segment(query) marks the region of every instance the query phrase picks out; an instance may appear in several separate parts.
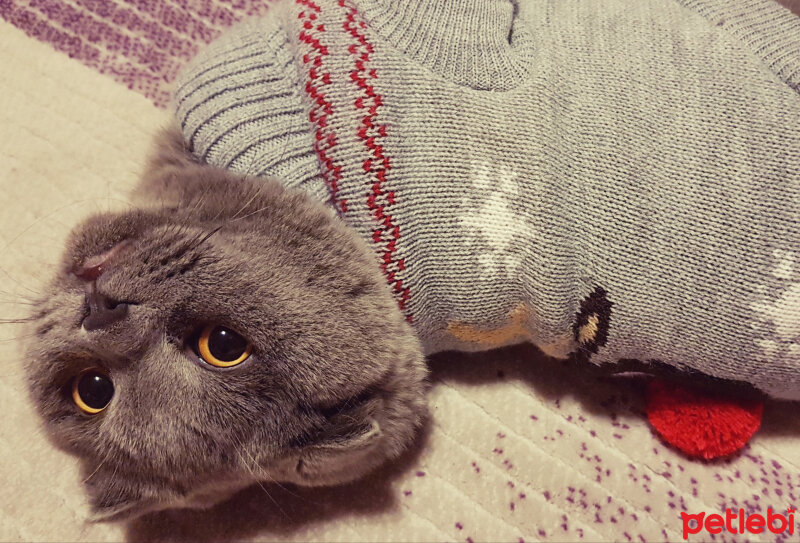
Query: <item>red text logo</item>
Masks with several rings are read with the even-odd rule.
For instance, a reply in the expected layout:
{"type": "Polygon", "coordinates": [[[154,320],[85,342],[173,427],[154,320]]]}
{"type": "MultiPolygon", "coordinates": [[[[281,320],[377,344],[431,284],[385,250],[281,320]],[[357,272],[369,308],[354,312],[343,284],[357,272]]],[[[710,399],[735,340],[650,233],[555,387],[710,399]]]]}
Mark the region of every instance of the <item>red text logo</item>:
{"type": "Polygon", "coordinates": [[[775,512],[768,507],[766,516],[757,513],[746,515],[744,509],[733,510],[726,509],[724,517],[719,514],[708,514],[704,512],[695,514],[681,513],[683,524],[683,539],[687,540],[689,535],[697,534],[704,530],[710,534],[719,534],[724,530],[732,534],[760,534],[766,531],[776,534],[786,534],[793,535],[795,528],[794,514],[796,510],[794,507],[789,507],[785,515],[775,512]]]}

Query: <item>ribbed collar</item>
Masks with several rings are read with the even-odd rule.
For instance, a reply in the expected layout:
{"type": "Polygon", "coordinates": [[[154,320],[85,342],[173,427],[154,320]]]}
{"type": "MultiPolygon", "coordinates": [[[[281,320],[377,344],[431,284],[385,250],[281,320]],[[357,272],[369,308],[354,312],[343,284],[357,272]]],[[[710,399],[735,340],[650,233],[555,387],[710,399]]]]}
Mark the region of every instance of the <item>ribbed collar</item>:
{"type": "Polygon", "coordinates": [[[508,90],[520,84],[526,77],[530,60],[530,43],[523,25],[517,22],[518,8],[513,0],[356,0],[359,10],[373,30],[404,53],[429,69],[456,83],[483,90],[508,90]]]}
{"type": "Polygon", "coordinates": [[[676,0],[681,4],[696,11],[716,25],[724,29],[751,49],[778,76],[800,94],[800,18],[776,2],[769,0],[676,0]]]}

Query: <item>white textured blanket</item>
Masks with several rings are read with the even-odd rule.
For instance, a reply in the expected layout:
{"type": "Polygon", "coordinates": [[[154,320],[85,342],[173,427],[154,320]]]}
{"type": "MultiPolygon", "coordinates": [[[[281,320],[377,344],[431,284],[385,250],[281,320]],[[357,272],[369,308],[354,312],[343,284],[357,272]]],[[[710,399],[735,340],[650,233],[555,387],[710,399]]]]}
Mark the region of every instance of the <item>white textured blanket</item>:
{"type": "MultiPolygon", "coordinates": [[[[85,524],[86,508],[75,461],[47,443],[26,393],[19,338],[24,330],[13,324],[0,324],[0,391],[4,408],[0,431],[4,461],[0,467],[0,540],[27,541],[214,540],[379,541],[682,541],[683,527],[680,513],[718,513],[730,508],[765,514],[770,507],[785,515],[789,506],[800,506],[800,422],[796,405],[767,404],[763,428],[739,457],[711,464],[688,461],[664,446],[652,433],[644,417],[641,391],[635,383],[601,382],[578,378],[560,365],[524,347],[479,355],[449,355],[433,360],[435,385],[430,398],[432,420],[416,449],[400,462],[356,485],[329,489],[254,487],[210,511],[175,511],[144,518],[129,525],[85,524]]],[[[0,132],[0,247],[0,319],[25,314],[27,303],[51,272],[68,229],[85,213],[127,206],[127,192],[139,172],[153,133],[169,119],[167,113],[152,104],[162,103],[170,72],[191,49],[180,49],[180,40],[167,41],[171,10],[198,13],[204,8],[219,28],[254,7],[248,2],[121,2],[148,24],[137,25],[122,17],[107,15],[109,28],[117,27],[126,44],[109,50],[109,30],[101,30],[102,15],[92,12],[96,33],[71,29],[58,1],[0,2],[0,132]],[[133,60],[137,43],[151,44],[152,51],[133,60]],[[133,68],[149,73],[149,78],[135,76],[133,68]],[[42,20],[25,19],[26,10],[42,20]],[[39,23],[50,19],[51,31],[39,23]]],[[[795,534],[718,534],[716,541],[797,541],[800,515],[795,513],[795,534]]],[[[204,41],[215,33],[185,23],[183,33],[204,41]]],[[[77,10],[102,3],[68,2],[77,10]]],[[[690,541],[710,540],[708,532],[699,532],[690,541]]]]}

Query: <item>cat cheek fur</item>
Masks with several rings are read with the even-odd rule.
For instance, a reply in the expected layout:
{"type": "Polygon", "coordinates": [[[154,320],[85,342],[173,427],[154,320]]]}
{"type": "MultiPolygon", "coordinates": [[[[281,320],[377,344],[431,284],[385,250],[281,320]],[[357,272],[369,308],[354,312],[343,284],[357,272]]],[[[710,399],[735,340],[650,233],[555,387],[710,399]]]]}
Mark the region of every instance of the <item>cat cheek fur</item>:
{"type": "Polygon", "coordinates": [[[91,511],[90,520],[94,522],[117,521],[135,518],[144,514],[172,508],[207,508],[230,497],[236,492],[254,483],[253,477],[232,473],[226,478],[194,488],[185,493],[177,492],[173,483],[167,480],[158,480],[140,473],[126,477],[108,467],[91,467],[88,463],[82,468],[91,511]]]}
{"type": "Polygon", "coordinates": [[[354,480],[406,450],[426,414],[425,394],[427,370],[419,341],[394,301],[371,248],[326,208],[270,179],[251,179],[196,163],[184,149],[180,134],[173,129],[163,135],[137,192],[142,209],[90,218],[71,236],[60,275],[34,324],[42,332],[35,334],[28,371],[32,395],[52,434],[71,452],[83,458],[85,483],[97,520],[123,519],[164,508],[207,506],[256,481],[285,481],[305,485],[330,485],[354,480]],[[130,249],[112,263],[98,282],[110,297],[132,302],[128,317],[108,328],[79,334],[83,284],[72,272],[90,259],[125,241],[131,240],[130,249]],[[181,329],[220,318],[254,343],[254,356],[235,371],[221,372],[202,366],[180,342],[181,329]],[[110,368],[119,387],[113,404],[98,419],[80,420],[68,398],[55,398],[56,383],[91,359],[110,368]],[[54,367],[54,358],[66,360],[54,367]]]}

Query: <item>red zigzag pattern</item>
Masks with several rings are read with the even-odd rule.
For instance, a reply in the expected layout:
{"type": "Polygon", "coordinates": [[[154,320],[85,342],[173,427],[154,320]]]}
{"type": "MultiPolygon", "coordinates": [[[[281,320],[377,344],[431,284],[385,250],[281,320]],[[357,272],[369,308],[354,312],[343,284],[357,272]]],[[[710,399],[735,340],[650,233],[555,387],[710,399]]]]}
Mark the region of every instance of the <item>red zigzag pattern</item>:
{"type": "MultiPolygon", "coordinates": [[[[391,169],[391,162],[389,156],[385,154],[381,140],[387,136],[387,125],[377,122],[378,113],[383,104],[383,98],[374,88],[370,81],[378,78],[377,70],[369,67],[370,57],[375,50],[363,31],[367,24],[361,19],[356,9],[344,0],[339,0],[339,5],[347,10],[346,18],[342,28],[357,41],[348,47],[348,51],[354,59],[354,69],[349,75],[350,80],[360,89],[362,95],[355,99],[354,106],[365,113],[357,132],[367,151],[368,157],[364,161],[362,167],[369,178],[366,203],[376,227],[371,237],[382,253],[381,266],[389,283],[393,288],[400,309],[405,312],[411,295],[410,288],[403,285],[403,280],[397,277],[398,272],[405,270],[405,260],[396,258],[396,246],[401,236],[400,227],[395,222],[391,214],[391,208],[396,202],[395,192],[385,190],[388,175],[391,169]]],[[[406,318],[410,323],[413,319],[412,315],[407,313],[406,318]]]]}
{"type": "Polygon", "coordinates": [[[339,184],[341,177],[341,166],[335,165],[328,153],[337,143],[336,133],[328,126],[328,118],[333,112],[333,106],[320,88],[331,84],[331,74],[323,69],[323,58],[329,55],[328,47],[322,44],[314,33],[325,33],[325,26],[317,21],[321,8],[312,0],[296,0],[296,3],[306,8],[297,15],[304,26],[299,35],[300,41],[311,47],[312,52],[304,55],[302,60],[308,71],[308,77],[305,87],[305,91],[311,100],[312,108],[309,114],[309,121],[315,125],[315,150],[323,167],[323,179],[329,189],[335,207],[343,213],[347,211],[347,203],[345,199],[338,200],[339,184]]]}
{"type": "MultiPolygon", "coordinates": [[[[391,208],[396,202],[395,192],[385,189],[388,174],[391,169],[390,157],[384,152],[381,140],[387,136],[387,126],[377,121],[379,110],[383,104],[383,98],[374,88],[370,81],[378,78],[377,70],[368,66],[373,48],[362,31],[366,26],[355,8],[349,5],[343,0],[339,0],[338,5],[346,10],[346,18],[342,28],[356,40],[347,50],[354,60],[354,67],[348,78],[358,87],[360,95],[354,101],[354,107],[364,113],[357,131],[358,138],[364,145],[367,155],[361,167],[367,177],[366,205],[376,226],[371,236],[381,255],[381,267],[390,285],[401,310],[406,311],[412,293],[398,276],[406,267],[405,259],[396,259],[397,244],[401,236],[400,228],[391,215],[391,208]]],[[[327,123],[335,108],[325,95],[324,86],[331,84],[331,74],[325,70],[325,57],[329,55],[328,47],[322,44],[317,36],[326,31],[324,25],[318,22],[321,7],[312,0],[294,0],[304,8],[298,15],[303,27],[299,35],[300,41],[310,46],[311,52],[304,55],[302,60],[308,71],[308,77],[305,90],[313,105],[308,118],[315,126],[315,149],[323,168],[323,178],[329,189],[335,207],[344,214],[348,208],[346,199],[339,199],[339,187],[342,177],[341,166],[335,164],[328,152],[338,144],[336,134],[327,123]]],[[[406,319],[411,323],[414,317],[406,312],[406,319]]]]}

